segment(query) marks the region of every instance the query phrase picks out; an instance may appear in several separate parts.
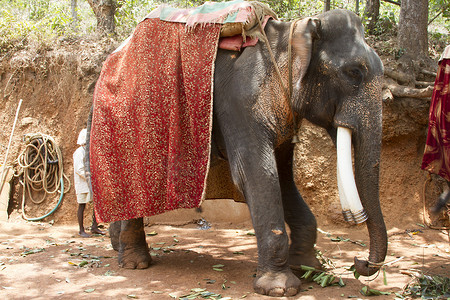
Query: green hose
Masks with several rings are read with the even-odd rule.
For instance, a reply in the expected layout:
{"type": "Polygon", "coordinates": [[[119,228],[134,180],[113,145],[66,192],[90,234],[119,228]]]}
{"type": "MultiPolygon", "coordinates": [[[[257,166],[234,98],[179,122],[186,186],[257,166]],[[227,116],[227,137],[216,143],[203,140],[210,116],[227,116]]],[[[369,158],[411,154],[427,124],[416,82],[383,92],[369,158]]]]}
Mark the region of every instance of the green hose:
{"type": "Polygon", "coordinates": [[[64,185],[63,178],[60,179],[61,188],[60,192],[60,196],[59,200],[56,205],[51,211],[44,215],[39,217],[33,218],[28,218],[25,214],[24,206],[25,200],[25,193],[23,194],[22,207],[22,215],[25,220],[30,221],[39,221],[49,216],[54,212],[56,211],[62,201],[64,193],[64,185]]]}

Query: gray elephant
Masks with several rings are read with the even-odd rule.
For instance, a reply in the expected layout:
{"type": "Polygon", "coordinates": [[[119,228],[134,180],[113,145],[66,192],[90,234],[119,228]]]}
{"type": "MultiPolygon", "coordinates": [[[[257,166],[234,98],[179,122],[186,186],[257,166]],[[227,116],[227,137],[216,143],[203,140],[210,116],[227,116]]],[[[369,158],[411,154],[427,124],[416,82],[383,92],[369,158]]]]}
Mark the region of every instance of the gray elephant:
{"type": "MultiPolygon", "coordinates": [[[[358,16],[348,10],[334,10],[312,18],[306,18],[296,23],[290,40],[291,23],[270,20],[264,28],[281,76],[277,75],[266,44],[262,41],[239,52],[219,49],[215,64],[213,114],[212,155],[225,158],[228,162],[234,187],[241,192],[248,204],[257,240],[258,252],[257,274],[254,283],[254,290],[261,294],[276,296],[293,296],[300,290],[300,280],[292,273],[303,265],[320,268],[320,264],[315,255],[314,245],[316,241],[316,220],[297,189],[293,177],[293,153],[295,144],[291,142],[303,118],[326,129],[334,142],[338,144],[340,131],[346,132],[352,140],[354,151],[356,187],[367,216],[367,225],[370,238],[370,254],[367,262],[355,259],[356,270],[362,275],[369,276],[377,271],[384,260],[387,249],[387,236],[379,200],[379,171],[382,125],[381,85],[383,72],[382,62],[375,52],[365,41],[363,27],[358,16]],[[290,63],[288,57],[288,45],[291,41],[293,46],[290,63]],[[285,221],[290,229],[291,245],[285,226],[285,221]]],[[[147,268],[151,262],[145,236],[143,218],[112,223],[110,229],[112,244],[119,253],[119,264],[126,268],[147,268]]],[[[339,171],[352,170],[350,157],[350,166],[343,166],[339,171]]]]}

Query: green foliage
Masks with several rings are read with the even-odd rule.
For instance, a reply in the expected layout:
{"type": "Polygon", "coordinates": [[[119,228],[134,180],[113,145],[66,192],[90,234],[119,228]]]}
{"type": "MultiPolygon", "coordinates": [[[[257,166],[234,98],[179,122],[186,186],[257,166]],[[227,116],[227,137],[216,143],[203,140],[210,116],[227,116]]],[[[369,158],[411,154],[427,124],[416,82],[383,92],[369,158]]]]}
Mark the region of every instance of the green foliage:
{"type": "Polygon", "coordinates": [[[442,12],[443,16],[448,19],[449,17],[450,19],[450,2],[447,0],[429,0],[429,8],[430,16],[431,16],[436,13],[442,12]]]}
{"type": "Polygon", "coordinates": [[[69,36],[75,34],[76,27],[74,21],[71,16],[69,0],[62,1],[34,0],[0,0],[0,52],[4,52],[14,48],[23,48],[30,42],[44,44],[49,44],[56,38],[62,36],[69,36]]]}
{"type": "Polygon", "coordinates": [[[402,299],[409,299],[409,297],[420,297],[423,299],[448,299],[450,296],[450,278],[441,276],[431,276],[423,274],[420,274],[420,276],[417,276],[414,282],[410,283],[405,289],[403,293],[398,295],[402,299]]]}
{"type": "Polygon", "coordinates": [[[446,0],[429,0],[429,22],[433,24],[431,25],[434,27],[439,27],[439,25],[442,25],[447,31],[450,30],[450,1],[446,0]]]}
{"type": "Polygon", "coordinates": [[[116,31],[119,36],[125,37],[129,35],[140,21],[152,10],[158,5],[160,1],[146,0],[118,0],[119,7],[117,10],[115,15],[116,31]]]}
{"type": "MultiPolygon", "coordinates": [[[[82,36],[92,34],[96,28],[96,20],[91,8],[86,0],[77,0],[77,19],[73,20],[70,7],[71,0],[0,0],[0,52],[8,51],[12,48],[20,48],[25,47],[31,42],[36,43],[49,44],[54,40],[60,37],[75,36],[82,36]]],[[[177,7],[193,7],[203,4],[205,0],[117,0],[118,6],[115,17],[117,38],[122,39],[128,36],[142,18],[158,5],[162,3],[177,7]]],[[[290,20],[301,17],[320,14],[324,8],[324,1],[287,0],[283,1],[273,0],[259,0],[271,6],[281,20],[290,20]]],[[[439,39],[439,34],[446,35],[450,27],[450,0],[429,0],[430,19],[433,23],[431,32],[439,39]]],[[[379,21],[375,30],[375,34],[394,33],[399,19],[400,7],[381,0],[379,21]]],[[[343,8],[355,11],[355,1],[341,0],[332,0],[330,9],[343,8]]],[[[363,15],[365,1],[360,0],[359,14],[363,15]]],[[[213,2],[220,2],[225,0],[213,0],[213,2]]],[[[446,40],[446,36],[440,36],[446,40]]]]}
{"type": "Polygon", "coordinates": [[[345,286],[345,284],[342,279],[341,277],[337,277],[332,273],[321,270],[318,270],[314,268],[307,266],[302,265],[301,268],[304,273],[301,277],[302,279],[314,281],[315,282],[322,287],[325,287],[333,285],[336,286],[341,286],[341,287],[345,286]]]}

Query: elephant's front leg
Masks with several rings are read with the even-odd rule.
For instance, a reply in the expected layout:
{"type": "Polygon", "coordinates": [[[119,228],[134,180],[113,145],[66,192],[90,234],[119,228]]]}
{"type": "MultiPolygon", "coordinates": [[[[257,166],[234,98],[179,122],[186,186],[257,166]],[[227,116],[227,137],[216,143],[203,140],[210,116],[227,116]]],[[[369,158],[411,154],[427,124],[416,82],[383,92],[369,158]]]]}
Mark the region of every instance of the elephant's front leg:
{"type": "Polygon", "coordinates": [[[255,291],[261,294],[273,296],[291,296],[297,294],[300,288],[300,280],[291,272],[288,262],[288,237],[286,232],[279,180],[273,151],[268,148],[266,153],[261,153],[261,147],[248,147],[235,151],[229,155],[230,163],[234,181],[244,193],[251,215],[257,241],[258,251],[258,263],[257,274],[254,284],[255,291]]]}
{"type": "Polygon", "coordinates": [[[316,242],[317,223],[315,218],[308,206],[302,198],[295,184],[293,173],[293,155],[294,145],[289,141],[277,149],[276,153],[277,163],[283,202],[285,220],[290,229],[291,245],[289,251],[289,262],[291,269],[301,274],[301,265],[313,267],[317,269],[321,269],[322,265],[316,257],[314,246],[316,242]]]}
{"type": "MultiPolygon", "coordinates": [[[[119,247],[119,253],[118,260],[121,267],[129,269],[143,269],[148,268],[151,262],[151,259],[144,229],[143,218],[138,218],[120,222],[119,247]]],[[[117,225],[115,222],[115,228],[117,231],[117,225]]]]}

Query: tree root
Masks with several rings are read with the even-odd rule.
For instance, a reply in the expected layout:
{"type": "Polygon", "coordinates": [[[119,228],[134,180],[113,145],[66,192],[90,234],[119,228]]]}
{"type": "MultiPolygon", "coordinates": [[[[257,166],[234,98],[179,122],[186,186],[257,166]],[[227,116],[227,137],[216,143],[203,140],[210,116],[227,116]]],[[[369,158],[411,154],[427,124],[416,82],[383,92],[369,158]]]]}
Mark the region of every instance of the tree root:
{"type": "MultiPolygon", "coordinates": [[[[419,89],[406,86],[403,86],[396,84],[384,82],[383,89],[388,89],[393,96],[396,97],[417,98],[430,100],[433,92],[434,87],[433,86],[429,86],[425,88],[419,89]]],[[[388,92],[384,92],[385,96],[386,95],[386,98],[389,94],[388,92]]]]}

